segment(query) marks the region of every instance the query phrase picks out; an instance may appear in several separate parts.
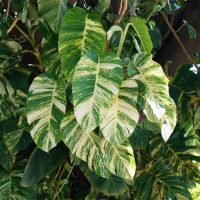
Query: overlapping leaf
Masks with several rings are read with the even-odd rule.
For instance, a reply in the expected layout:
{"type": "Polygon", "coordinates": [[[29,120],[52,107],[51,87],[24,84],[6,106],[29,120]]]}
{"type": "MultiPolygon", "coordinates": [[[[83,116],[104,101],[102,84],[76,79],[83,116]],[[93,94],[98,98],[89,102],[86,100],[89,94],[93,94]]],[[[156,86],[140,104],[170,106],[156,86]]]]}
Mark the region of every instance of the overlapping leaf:
{"type": "Polygon", "coordinates": [[[22,106],[25,105],[26,95],[27,81],[30,74],[30,71],[23,69],[18,69],[16,70],[12,70],[8,72],[10,73],[5,73],[4,75],[0,76],[0,121],[2,121],[8,119],[13,116],[15,116],[20,113],[23,108],[22,106]]]}
{"type": "Polygon", "coordinates": [[[133,133],[134,129],[136,126],[139,118],[139,114],[136,108],[136,105],[138,89],[137,82],[133,80],[126,80],[122,82],[118,95],[115,98],[114,102],[111,108],[106,116],[100,126],[101,131],[105,138],[112,144],[116,145],[121,144],[133,133]]]}
{"type": "Polygon", "coordinates": [[[151,53],[153,46],[148,30],[147,26],[146,25],[144,20],[138,17],[133,17],[131,20],[131,24],[133,28],[136,33],[136,34],[139,38],[141,43],[141,49],[145,52],[151,53]]]}
{"type": "Polygon", "coordinates": [[[124,179],[113,175],[111,175],[109,179],[106,179],[102,177],[98,176],[87,167],[86,163],[81,162],[80,167],[81,170],[85,175],[91,184],[100,191],[106,194],[111,195],[118,195],[123,193],[126,191],[127,187],[126,183],[124,179]]]}
{"type": "Polygon", "coordinates": [[[66,14],[62,23],[59,34],[59,49],[61,58],[62,66],[63,71],[66,77],[68,77],[73,69],[79,61],[81,57],[84,54],[88,52],[96,52],[100,54],[104,51],[106,40],[106,34],[98,18],[99,18],[97,14],[92,13],[88,13],[82,9],[77,7],[69,10],[66,14]]]}
{"type": "Polygon", "coordinates": [[[28,98],[27,103],[27,115],[28,123],[34,125],[31,131],[31,135],[38,147],[47,152],[51,149],[56,146],[56,145],[60,140],[60,122],[65,112],[66,106],[65,88],[65,84],[61,77],[58,81],[53,75],[47,73],[39,76],[35,78],[29,90],[28,98]]]}
{"type": "Polygon", "coordinates": [[[138,102],[144,111],[148,119],[148,120],[161,125],[161,132],[164,140],[167,141],[171,134],[176,124],[176,108],[174,103],[172,99],[170,98],[168,90],[168,80],[159,64],[152,60],[152,55],[145,53],[139,53],[134,56],[132,60],[129,64],[129,74],[132,78],[138,82],[140,89],[140,97],[138,102]]]}
{"type": "Polygon", "coordinates": [[[1,199],[4,200],[19,200],[17,199],[23,200],[27,200],[27,199],[31,200],[35,200],[37,197],[36,189],[33,187],[26,188],[21,186],[20,183],[23,173],[25,162],[22,162],[17,164],[10,170],[8,172],[1,168],[0,169],[0,189],[1,199]]]}
{"type": "Polygon", "coordinates": [[[15,160],[15,155],[12,154],[8,149],[4,141],[3,134],[3,123],[0,123],[0,163],[1,167],[5,168],[4,169],[9,171],[13,164],[14,164],[15,160]]]}
{"type": "Polygon", "coordinates": [[[0,74],[3,74],[11,69],[17,65],[21,59],[21,56],[19,56],[19,53],[22,48],[21,45],[14,41],[5,41],[7,42],[2,42],[0,46],[0,74]]]}
{"type": "Polygon", "coordinates": [[[57,41],[58,39],[57,35],[53,34],[50,34],[45,42],[43,47],[43,51],[41,55],[41,60],[44,67],[47,72],[57,74],[55,75],[59,75],[60,73],[61,64],[60,57],[58,50],[58,45],[57,41]]]}
{"type": "Polygon", "coordinates": [[[117,147],[111,145],[104,139],[102,139],[93,132],[88,133],[83,130],[78,124],[73,113],[68,113],[63,120],[61,124],[62,139],[66,145],[71,151],[71,153],[82,159],[84,161],[88,163],[88,167],[97,174],[103,177],[109,178],[110,172],[117,176],[122,177],[126,179],[132,179],[134,175],[135,171],[135,163],[132,150],[129,145],[125,146],[122,145],[117,147]]]}
{"type": "Polygon", "coordinates": [[[40,15],[46,20],[53,31],[57,33],[58,32],[64,16],[65,12],[67,8],[67,4],[68,0],[47,0],[49,1],[43,0],[38,0],[38,7],[40,15]]]}
{"type": "Polygon", "coordinates": [[[166,197],[170,199],[180,199],[191,200],[191,196],[189,192],[188,193],[188,188],[187,184],[183,178],[183,177],[178,174],[173,172],[173,169],[166,165],[160,161],[156,161],[158,162],[153,162],[149,163],[148,169],[145,170],[138,174],[134,183],[135,189],[137,191],[136,198],[139,200],[160,199],[165,199],[166,197]]]}
{"type": "Polygon", "coordinates": [[[123,70],[119,59],[115,57],[111,56],[100,58],[94,54],[90,54],[82,57],[76,68],[74,75],[72,86],[73,98],[75,115],[78,122],[84,130],[86,132],[90,132],[94,130],[98,126],[99,126],[105,116],[107,115],[109,108],[111,108],[114,98],[118,93],[121,82],[123,78],[123,70]]]}
{"type": "Polygon", "coordinates": [[[196,129],[200,129],[200,107],[196,110],[195,114],[195,118],[194,121],[195,119],[194,124],[196,129]]]}

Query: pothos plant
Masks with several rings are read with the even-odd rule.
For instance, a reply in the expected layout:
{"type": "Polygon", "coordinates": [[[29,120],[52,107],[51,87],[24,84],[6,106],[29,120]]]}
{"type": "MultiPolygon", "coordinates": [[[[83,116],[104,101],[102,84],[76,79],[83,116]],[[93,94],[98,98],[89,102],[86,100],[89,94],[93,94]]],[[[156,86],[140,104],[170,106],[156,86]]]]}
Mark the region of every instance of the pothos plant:
{"type": "Polygon", "coordinates": [[[1,42],[0,47],[0,159],[0,192],[2,199],[85,199],[192,199],[189,189],[199,181],[200,176],[197,164],[200,160],[199,153],[199,139],[198,135],[200,110],[199,105],[198,70],[198,58],[194,66],[184,65],[179,68],[175,76],[169,78],[160,65],[152,59],[162,39],[159,29],[151,17],[161,12],[169,12],[172,8],[170,3],[166,1],[108,1],[74,1],[60,0],[14,1],[1,2],[0,27],[1,42]],[[79,182],[79,186],[74,186],[75,182],[79,182]]]}

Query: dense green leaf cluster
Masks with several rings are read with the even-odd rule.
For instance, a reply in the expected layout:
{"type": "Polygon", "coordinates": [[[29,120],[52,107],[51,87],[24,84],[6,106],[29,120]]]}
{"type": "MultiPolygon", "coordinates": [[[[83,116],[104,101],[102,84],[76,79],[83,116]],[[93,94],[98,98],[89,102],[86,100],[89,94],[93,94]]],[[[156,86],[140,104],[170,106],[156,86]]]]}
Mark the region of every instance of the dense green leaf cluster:
{"type": "MultiPolygon", "coordinates": [[[[200,174],[198,165],[200,161],[199,148],[200,142],[198,132],[200,128],[200,122],[199,71],[198,64],[180,66],[175,75],[169,78],[162,68],[160,64],[153,60],[154,54],[161,43],[162,37],[158,26],[152,17],[162,10],[170,14],[183,4],[172,1],[171,6],[164,0],[156,1],[127,1],[129,12],[124,16],[120,16],[126,1],[119,1],[115,5],[109,0],[98,1],[34,0],[13,0],[8,2],[0,1],[0,131],[0,193],[3,200],[25,199],[29,200],[36,199],[135,199],[139,200],[160,199],[178,200],[183,199],[192,199],[189,189],[200,181],[200,174]],[[116,23],[116,19],[120,20],[120,24],[116,23]]],[[[190,34],[195,32],[191,26],[188,30],[190,34]]]]}

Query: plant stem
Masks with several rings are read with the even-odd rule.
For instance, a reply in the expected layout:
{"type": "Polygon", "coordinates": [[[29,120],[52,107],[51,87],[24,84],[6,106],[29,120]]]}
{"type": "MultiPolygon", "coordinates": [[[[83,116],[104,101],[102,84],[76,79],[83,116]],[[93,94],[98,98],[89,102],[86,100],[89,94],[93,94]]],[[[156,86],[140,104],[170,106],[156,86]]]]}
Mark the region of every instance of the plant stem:
{"type": "Polygon", "coordinates": [[[9,34],[16,25],[19,19],[17,16],[7,31],[7,34],[9,34]]]}
{"type": "Polygon", "coordinates": [[[31,44],[32,48],[34,48],[33,42],[32,41],[29,37],[28,34],[27,34],[16,24],[15,26],[17,29],[30,44],[31,44]]]}
{"type": "Polygon", "coordinates": [[[57,193],[59,188],[60,182],[61,179],[64,173],[65,173],[66,168],[65,164],[66,165],[65,161],[64,160],[63,165],[61,172],[59,176],[58,181],[56,188],[56,193],[57,193]]]}
{"type": "Polygon", "coordinates": [[[131,25],[133,24],[129,23],[128,23],[125,28],[124,30],[121,34],[120,42],[119,45],[117,53],[117,56],[120,57],[123,47],[124,43],[128,30],[130,26],[131,25]]]}
{"type": "Polygon", "coordinates": [[[120,14],[119,15],[115,21],[115,25],[119,25],[121,22],[125,14],[128,7],[128,0],[123,0],[123,4],[121,10],[120,9],[120,14]]]}
{"type": "Polygon", "coordinates": [[[62,190],[65,185],[68,181],[69,178],[73,170],[75,163],[75,159],[73,163],[73,164],[69,173],[63,184],[59,190],[55,195],[53,199],[53,200],[57,199],[56,198],[62,190]]]}
{"type": "Polygon", "coordinates": [[[10,8],[11,0],[8,0],[8,2],[6,14],[6,20],[7,20],[9,13],[10,8]]]}
{"type": "Polygon", "coordinates": [[[38,48],[35,47],[35,42],[33,41],[32,40],[29,36],[29,35],[24,32],[16,23],[15,26],[19,32],[23,35],[25,39],[29,42],[33,49],[33,53],[35,57],[36,58],[39,65],[38,66],[39,71],[43,72],[44,71],[44,67],[43,69],[42,64],[40,56],[40,50],[39,52],[38,48]]]}
{"type": "Polygon", "coordinates": [[[185,54],[188,60],[192,62],[197,69],[198,71],[198,67],[195,61],[192,57],[188,52],[180,39],[178,35],[172,26],[169,22],[168,20],[168,16],[166,15],[164,11],[162,11],[161,14],[164,20],[172,33],[177,41],[181,48],[185,54]]]}

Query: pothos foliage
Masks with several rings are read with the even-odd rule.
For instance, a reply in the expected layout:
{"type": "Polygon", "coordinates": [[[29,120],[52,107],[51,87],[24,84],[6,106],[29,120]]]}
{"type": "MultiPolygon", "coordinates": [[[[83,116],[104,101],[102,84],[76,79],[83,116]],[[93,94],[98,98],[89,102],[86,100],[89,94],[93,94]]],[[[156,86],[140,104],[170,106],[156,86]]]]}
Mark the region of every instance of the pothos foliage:
{"type": "MultiPolygon", "coordinates": [[[[127,1],[129,12],[121,20],[121,25],[115,24],[117,16],[113,10],[113,6],[109,0],[95,1],[40,0],[34,1],[24,0],[1,3],[0,24],[0,163],[0,194],[3,199],[85,199],[136,199],[140,200],[157,199],[193,199],[188,189],[200,181],[200,175],[198,167],[200,143],[198,133],[200,126],[199,70],[189,65],[180,66],[175,75],[169,78],[164,72],[160,64],[153,60],[153,56],[161,43],[162,38],[158,27],[151,17],[158,14],[162,10],[169,13],[169,6],[166,1],[127,1]],[[80,183],[77,191],[73,191],[77,175],[80,183]]],[[[177,7],[177,2],[172,1],[171,11],[177,7]]],[[[122,6],[126,1],[121,1],[122,6]]]]}

